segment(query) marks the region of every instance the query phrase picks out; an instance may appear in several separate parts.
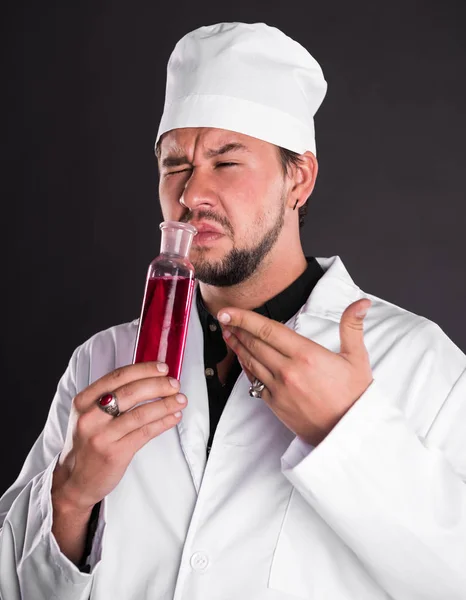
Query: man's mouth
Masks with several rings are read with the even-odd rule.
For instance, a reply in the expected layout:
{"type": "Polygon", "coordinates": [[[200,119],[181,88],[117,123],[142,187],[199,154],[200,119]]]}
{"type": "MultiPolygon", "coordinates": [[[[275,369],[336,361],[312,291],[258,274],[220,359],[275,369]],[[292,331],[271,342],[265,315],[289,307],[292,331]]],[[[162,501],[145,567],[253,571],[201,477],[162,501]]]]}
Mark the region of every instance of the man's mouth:
{"type": "Polygon", "coordinates": [[[221,229],[211,224],[206,222],[201,222],[197,223],[194,221],[189,222],[197,229],[198,233],[193,239],[193,246],[201,246],[208,245],[213,242],[219,239],[225,235],[221,229]]]}

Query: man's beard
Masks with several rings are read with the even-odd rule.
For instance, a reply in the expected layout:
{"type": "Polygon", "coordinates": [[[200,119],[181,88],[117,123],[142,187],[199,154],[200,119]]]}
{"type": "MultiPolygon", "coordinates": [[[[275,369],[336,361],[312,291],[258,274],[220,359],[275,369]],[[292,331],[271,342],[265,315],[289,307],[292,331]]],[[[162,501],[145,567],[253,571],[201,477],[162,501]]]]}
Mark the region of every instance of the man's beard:
{"type": "MultiPolygon", "coordinates": [[[[259,242],[251,248],[240,249],[232,248],[224,258],[214,263],[209,263],[204,257],[205,252],[201,248],[199,259],[193,262],[196,279],[206,284],[218,287],[228,287],[237,285],[249,279],[256,271],[264,259],[276,243],[284,223],[285,206],[282,201],[279,215],[271,228],[264,234],[259,242]]],[[[207,218],[227,225],[224,218],[220,218],[211,211],[200,211],[195,215],[199,218],[207,218]]],[[[191,215],[189,214],[182,220],[189,221],[191,215]]],[[[228,230],[233,233],[230,223],[228,221],[228,230]]]]}

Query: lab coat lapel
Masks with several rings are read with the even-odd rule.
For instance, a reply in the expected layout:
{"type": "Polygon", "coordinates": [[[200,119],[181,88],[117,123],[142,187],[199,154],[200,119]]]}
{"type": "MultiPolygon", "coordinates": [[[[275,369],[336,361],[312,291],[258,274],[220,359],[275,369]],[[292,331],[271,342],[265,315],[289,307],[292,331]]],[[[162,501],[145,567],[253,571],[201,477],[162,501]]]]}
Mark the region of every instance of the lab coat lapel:
{"type": "MultiPolygon", "coordinates": [[[[181,391],[188,397],[188,404],[183,413],[183,417],[178,427],[181,446],[192,476],[195,489],[199,493],[206,464],[206,450],[209,434],[209,409],[207,388],[204,371],[204,345],[202,328],[194,298],[191,314],[181,378],[181,391]]],[[[354,283],[349,275],[340,258],[336,257],[317,259],[325,272],[315,287],[307,301],[294,317],[288,321],[287,325],[298,333],[335,351],[339,351],[339,343],[338,330],[327,321],[339,322],[346,307],[364,295],[354,283]]],[[[257,423],[261,421],[262,427],[271,432],[279,430],[285,443],[289,443],[293,437],[281,424],[266,406],[251,400],[248,393],[249,383],[243,372],[239,377],[217,427],[216,440],[222,439],[225,443],[242,446],[254,445],[257,434],[257,423]]]]}
{"type": "Polygon", "coordinates": [[[196,491],[199,492],[206,461],[206,450],[209,433],[209,411],[207,387],[204,372],[204,350],[203,333],[194,297],[189,324],[187,338],[180,382],[181,386],[180,391],[187,396],[188,404],[184,410],[182,419],[178,425],[178,429],[181,446],[191,474],[196,491]]]}
{"type": "Polygon", "coordinates": [[[247,449],[251,453],[254,449],[258,456],[263,456],[267,451],[269,460],[272,460],[271,452],[276,453],[277,462],[295,436],[275,415],[267,404],[262,399],[250,398],[249,393],[250,382],[243,371],[239,376],[226,405],[218,425],[215,437],[210,460],[216,456],[219,444],[223,445],[223,452],[228,448],[234,448],[236,453],[243,449],[247,449]]]}

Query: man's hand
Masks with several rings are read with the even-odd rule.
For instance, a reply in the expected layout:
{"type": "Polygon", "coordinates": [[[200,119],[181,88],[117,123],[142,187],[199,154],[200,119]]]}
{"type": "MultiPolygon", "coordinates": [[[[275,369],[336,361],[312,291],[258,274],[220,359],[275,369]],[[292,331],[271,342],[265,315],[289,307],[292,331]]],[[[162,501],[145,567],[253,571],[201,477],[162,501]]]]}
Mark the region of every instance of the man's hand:
{"type": "Polygon", "coordinates": [[[250,381],[257,377],[266,387],[262,393],[262,398],[276,415],[288,428],[305,441],[315,446],[320,443],[369,386],[373,380],[368,354],[364,344],[363,331],[364,318],[371,304],[368,299],[362,299],[348,306],[342,316],[340,324],[340,353],[335,353],[302,336],[283,325],[251,311],[229,307],[219,312],[218,317],[223,326],[224,339],[237,356],[250,381]]]}
{"type": "Polygon", "coordinates": [[[53,511],[52,532],[62,552],[77,565],[83,553],[88,521],[93,507],[114,489],[121,479],[136,452],[152,439],[178,424],[181,419],[181,412],[187,403],[186,397],[178,392],[179,382],[166,376],[169,368],[165,365],[148,362],[122,367],[104,376],[79,393],[73,400],[65,443],[54,471],[51,491],[53,511]],[[100,396],[113,391],[117,397],[121,415],[113,418],[101,410],[96,403],[100,396]],[[155,398],[159,399],[145,404],[139,404],[155,398]]]}
{"type": "Polygon", "coordinates": [[[55,470],[52,493],[52,497],[81,511],[89,510],[116,487],[136,452],[152,439],[178,424],[181,418],[181,411],[188,403],[184,395],[178,394],[179,382],[166,376],[168,368],[164,365],[148,362],[122,367],[104,376],[79,393],[73,400],[65,443],[55,470]],[[96,404],[99,397],[112,391],[117,397],[121,415],[114,418],[102,411],[96,404]],[[154,402],[138,405],[143,402],[157,398],[154,402]]]}

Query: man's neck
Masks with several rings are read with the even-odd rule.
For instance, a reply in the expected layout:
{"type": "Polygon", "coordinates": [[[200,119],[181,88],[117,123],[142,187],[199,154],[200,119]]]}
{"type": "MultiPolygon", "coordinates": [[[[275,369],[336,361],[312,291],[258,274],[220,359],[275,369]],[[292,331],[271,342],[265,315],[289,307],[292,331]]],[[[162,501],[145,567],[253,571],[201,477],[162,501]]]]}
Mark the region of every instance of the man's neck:
{"type": "Polygon", "coordinates": [[[268,300],[272,298],[288,287],[305,271],[308,264],[302,250],[293,256],[285,255],[278,260],[269,260],[265,259],[255,274],[247,280],[237,285],[229,287],[217,287],[200,282],[200,289],[204,303],[209,312],[214,316],[223,308],[230,306],[247,309],[251,309],[261,306],[268,300]]]}

